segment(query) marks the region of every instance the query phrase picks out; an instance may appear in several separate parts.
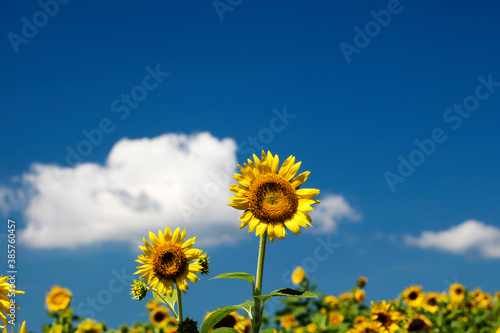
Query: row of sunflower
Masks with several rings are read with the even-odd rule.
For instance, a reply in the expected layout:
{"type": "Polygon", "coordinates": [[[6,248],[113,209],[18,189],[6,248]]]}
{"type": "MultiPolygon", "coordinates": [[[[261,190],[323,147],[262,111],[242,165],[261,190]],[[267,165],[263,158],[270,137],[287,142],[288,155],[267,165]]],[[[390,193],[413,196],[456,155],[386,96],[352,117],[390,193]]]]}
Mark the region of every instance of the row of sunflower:
{"type": "MultiPolygon", "coordinates": [[[[273,319],[274,324],[278,330],[287,333],[321,332],[378,333],[432,332],[437,333],[500,333],[500,292],[496,292],[494,296],[479,289],[469,290],[461,284],[455,283],[450,286],[448,291],[439,293],[424,291],[421,286],[411,286],[402,292],[398,298],[365,304],[365,288],[368,280],[364,277],[360,277],[356,285],[349,291],[336,296],[332,295],[320,296],[318,300],[308,299],[285,299],[282,303],[285,307],[276,313],[273,319]]],[[[301,290],[316,289],[300,266],[294,272],[292,276],[294,283],[299,284],[301,290]]]]}
{"type": "MultiPolygon", "coordinates": [[[[194,248],[195,237],[186,238],[186,230],[166,228],[157,233],[149,232],[149,241],[143,238],[144,246],[139,246],[143,253],[137,258],[139,279],[134,281],[131,292],[134,299],[142,300],[149,294],[155,298],[146,305],[150,312],[149,321],[121,327],[118,331],[125,333],[169,333],[173,332],[186,333],[276,333],[327,332],[370,333],[431,332],[499,332],[499,302],[497,293],[494,300],[490,295],[479,290],[469,291],[460,284],[452,285],[448,293],[424,292],[421,287],[413,286],[404,291],[398,299],[373,303],[369,306],[365,305],[367,278],[359,278],[355,287],[337,297],[318,293],[303,269],[298,267],[291,277],[298,289],[282,288],[274,291],[267,295],[262,294],[266,246],[277,239],[284,240],[288,231],[298,235],[302,229],[313,225],[308,212],[313,210],[312,206],[321,202],[313,198],[321,192],[317,189],[301,188],[309,176],[309,171],[297,174],[302,162],[295,162],[295,156],[288,157],[280,167],[279,157],[263,151],[260,159],[255,155],[242,166],[238,165],[241,174],[235,174],[234,178],[239,184],[229,186],[234,195],[228,205],[243,212],[240,218],[240,229],[247,227],[249,231],[260,237],[256,276],[244,272],[222,273],[213,278],[233,278],[247,280],[252,286],[251,300],[237,305],[216,309],[206,315],[198,332],[198,322],[183,315],[182,297],[189,289],[188,281],[195,284],[200,278],[198,274],[209,274],[209,258],[203,250],[194,248]],[[282,301],[283,308],[271,318],[264,311],[265,304],[271,297],[284,297],[282,301]],[[237,310],[243,312],[245,316],[238,314],[237,310]]],[[[107,329],[106,325],[89,318],[83,319],[74,315],[70,304],[72,295],[69,290],[56,286],[47,295],[47,306],[53,322],[44,326],[43,333],[89,333],[116,332],[107,329]]],[[[9,301],[2,285],[0,317],[5,324],[9,301]]],[[[21,333],[27,332],[23,323],[21,333]]]]}
{"type": "MultiPolygon", "coordinates": [[[[276,333],[312,333],[316,332],[379,333],[430,332],[455,333],[466,332],[491,333],[500,333],[500,292],[496,292],[493,296],[478,289],[470,290],[458,283],[452,284],[447,292],[426,292],[419,286],[411,286],[402,292],[398,298],[365,304],[367,279],[361,276],[352,289],[337,296],[321,294],[302,268],[298,267],[292,274],[292,280],[301,291],[315,291],[319,297],[315,299],[309,298],[285,298],[281,303],[283,307],[272,316],[266,315],[262,324],[271,328],[276,333]]],[[[47,295],[46,302],[49,317],[53,318],[52,323],[43,325],[42,332],[49,333],[178,333],[178,323],[171,311],[156,299],[152,299],[147,302],[148,320],[108,330],[105,323],[89,318],[82,319],[74,315],[71,306],[72,293],[67,289],[55,285],[47,295]]],[[[252,331],[252,324],[250,319],[234,311],[228,314],[212,328],[210,332],[219,328],[230,328],[240,333],[248,333],[252,331]]],[[[27,333],[25,322],[18,332],[27,333]]],[[[9,298],[2,291],[2,299],[9,298]]],[[[6,327],[2,333],[9,333],[6,327]]],[[[205,319],[212,314],[208,312],[205,319]]]]}

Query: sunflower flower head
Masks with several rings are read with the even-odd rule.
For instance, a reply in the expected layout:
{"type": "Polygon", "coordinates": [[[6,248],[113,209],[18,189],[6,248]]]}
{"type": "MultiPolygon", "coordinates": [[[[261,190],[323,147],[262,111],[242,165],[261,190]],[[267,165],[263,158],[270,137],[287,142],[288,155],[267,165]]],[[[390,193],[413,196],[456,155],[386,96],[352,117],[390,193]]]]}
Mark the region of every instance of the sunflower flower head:
{"type": "Polygon", "coordinates": [[[354,299],[357,304],[362,304],[366,297],[366,294],[364,290],[359,289],[354,292],[354,299]]]}
{"type": "Polygon", "coordinates": [[[199,333],[197,326],[197,321],[194,321],[194,320],[187,317],[187,318],[179,323],[177,328],[177,332],[182,333],[199,333]]]}
{"type": "Polygon", "coordinates": [[[434,313],[438,311],[439,309],[439,304],[440,296],[438,293],[432,292],[426,295],[424,299],[422,307],[423,307],[423,309],[429,312],[434,313]]]}
{"type": "Polygon", "coordinates": [[[185,241],[186,231],[181,231],[179,227],[172,233],[170,229],[166,227],[163,233],[160,229],[158,236],[150,231],[149,236],[152,244],[143,239],[145,246],[139,246],[145,255],[139,255],[137,261],[143,265],[137,267],[138,271],[133,274],[141,274],[140,279],[145,279],[150,288],[156,288],[158,293],[167,293],[172,297],[174,282],[178,289],[185,293],[189,287],[186,281],[197,282],[200,278],[194,274],[202,271],[203,267],[196,262],[202,254],[202,250],[192,248],[195,242],[195,237],[189,239],[185,241]]]}
{"type": "Polygon", "coordinates": [[[72,294],[69,290],[56,285],[50,291],[46,296],[46,305],[49,311],[57,311],[62,310],[68,307],[70,303],[72,298],[72,294]]]}
{"type": "Polygon", "coordinates": [[[424,297],[423,291],[421,286],[411,286],[402,293],[403,302],[405,302],[409,307],[414,308],[420,308],[422,302],[424,297]]]}
{"type": "MultiPolygon", "coordinates": [[[[24,294],[24,291],[16,290],[11,290],[11,283],[9,282],[10,276],[6,276],[2,277],[0,275],[0,324],[0,328],[4,328],[5,326],[1,324],[2,323],[9,325],[9,322],[6,317],[8,312],[10,313],[10,309],[8,308],[10,305],[10,297],[7,295],[12,295],[12,293],[17,294],[24,294]]],[[[19,306],[15,305],[16,308],[20,308],[19,306]]]]}
{"type": "Polygon", "coordinates": [[[162,328],[167,326],[169,320],[168,320],[170,316],[169,311],[166,307],[162,306],[158,306],[150,312],[150,321],[154,326],[162,328]]]}
{"type": "Polygon", "coordinates": [[[307,171],[295,176],[302,162],[295,163],[295,156],[290,156],[279,169],[279,159],[278,155],[273,156],[270,151],[266,154],[263,150],[261,160],[253,154],[254,161],[249,160],[242,166],[238,165],[242,174],[235,174],[233,178],[242,185],[230,185],[230,189],[236,196],[231,197],[228,205],[244,211],[240,218],[241,224],[240,229],[249,225],[249,232],[255,231],[257,236],[267,233],[269,241],[273,242],[276,237],[283,240],[287,229],[298,235],[301,227],[307,228],[312,220],[307,212],[314,209],[310,206],[321,202],[312,198],[319,194],[319,189],[299,189],[311,173],[307,171]]]}
{"type": "Polygon", "coordinates": [[[134,279],[133,283],[131,286],[131,291],[132,299],[136,299],[140,301],[144,299],[147,294],[148,290],[147,286],[143,281],[134,279]]]}
{"type": "Polygon", "coordinates": [[[305,270],[300,266],[298,266],[293,272],[291,276],[291,277],[293,284],[297,285],[303,282],[305,278],[306,274],[305,270]]]}
{"type": "Polygon", "coordinates": [[[368,279],[366,277],[362,276],[360,277],[359,277],[357,281],[357,285],[359,288],[363,288],[367,285],[368,279]]]}
{"type": "MultiPolygon", "coordinates": [[[[27,333],[26,324],[26,323],[24,320],[18,332],[21,333],[27,333]]],[[[4,327],[3,332],[4,333],[9,333],[7,327],[4,327]]],[[[13,328],[11,326],[11,333],[15,333],[13,328]]]]}
{"type": "Polygon", "coordinates": [[[456,283],[450,285],[449,292],[449,296],[451,303],[456,304],[460,303],[464,300],[466,292],[465,288],[462,284],[456,283]]]}
{"type": "Polygon", "coordinates": [[[298,325],[298,323],[296,317],[292,314],[285,314],[281,319],[281,326],[285,329],[289,329],[298,325]]]}
{"type": "Polygon", "coordinates": [[[405,327],[408,332],[422,332],[429,331],[433,326],[432,322],[425,316],[423,315],[418,315],[414,317],[413,317],[406,323],[405,327]]]}

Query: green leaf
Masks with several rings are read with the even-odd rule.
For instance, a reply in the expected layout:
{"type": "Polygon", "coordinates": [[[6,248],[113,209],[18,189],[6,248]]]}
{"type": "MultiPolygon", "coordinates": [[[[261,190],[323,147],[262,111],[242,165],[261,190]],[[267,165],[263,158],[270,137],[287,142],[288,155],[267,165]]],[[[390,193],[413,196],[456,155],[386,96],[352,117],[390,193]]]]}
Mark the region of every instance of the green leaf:
{"type": "Polygon", "coordinates": [[[252,318],[252,310],[254,303],[253,301],[248,301],[239,305],[231,306],[222,308],[215,311],[204,321],[201,327],[201,333],[206,333],[220,321],[225,317],[231,313],[237,310],[242,310],[248,313],[249,317],[252,318]]]}
{"type": "Polygon", "coordinates": [[[298,291],[293,289],[287,288],[281,288],[283,289],[279,289],[272,292],[268,295],[254,296],[262,300],[263,302],[263,307],[267,300],[272,297],[281,296],[289,297],[304,298],[318,298],[317,295],[309,291],[298,291]]]}
{"type": "Polygon", "coordinates": [[[175,291],[171,296],[167,294],[158,294],[155,289],[154,291],[153,289],[153,297],[158,301],[169,306],[170,309],[173,313],[176,318],[177,318],[177,314],[174,309],[175,305],[177,301],[177,294],[175,291]]]}
{"type": "Polygon", "coordinates": [[[223,327],[219,328],[218,328],[212,331],[214,333],[234,333],[234,332],[238,333],[238,331],[233,328],[223,327]]]}
{"type": "Polygon", "coordinates": [[[270,328],[268,329],[266,329],[259,332],[261,333],[274,333],[274,329],[270,328]]]}
{"type": "Polygon", "coordinates": [[[234,272],[232,273],[224,273],[220,274],[215,277],[211,278],[213,279],[226,278],[230,278],[243,279],[248,281],[251,282],[252,286],[252,291],[255,290],[255,277],[250,274],[242,272],[234,272]]]}

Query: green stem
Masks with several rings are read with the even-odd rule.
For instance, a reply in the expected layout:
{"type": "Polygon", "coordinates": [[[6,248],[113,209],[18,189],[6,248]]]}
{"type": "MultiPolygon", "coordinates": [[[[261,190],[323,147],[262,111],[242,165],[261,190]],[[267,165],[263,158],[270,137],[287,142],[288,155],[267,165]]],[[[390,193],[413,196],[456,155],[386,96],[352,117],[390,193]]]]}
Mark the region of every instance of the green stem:
{"type": "Polygon", "coordinates": [[[177,297],[177,301],[178,315],[178,319],[177,317],[179,324],[182,320],[183,322],[182,304],[181,294],[182,294],[181,290],[179,289],[177,285],[176,284],[177,297]]]}
{"type": "MultiPolygon", "coordinates": [[[[261,296],[264,262],[265,253],[267,237],[267,232],[261,235],[258,260],[256,280],[256,285],[254,293],[254,296],[261,296]]],[[[261,299],[254,297],[254,313],[252,325],[253,333],[258,333],[260,329],[262,322],[262,318],[261,299]]]]}

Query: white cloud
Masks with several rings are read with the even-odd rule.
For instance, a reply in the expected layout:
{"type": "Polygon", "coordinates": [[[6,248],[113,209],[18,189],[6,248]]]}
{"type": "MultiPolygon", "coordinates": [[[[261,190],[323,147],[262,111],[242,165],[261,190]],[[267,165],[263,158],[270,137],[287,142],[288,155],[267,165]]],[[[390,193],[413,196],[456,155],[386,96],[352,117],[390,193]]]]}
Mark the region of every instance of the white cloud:
{"type": "MultiPolygon", "coordinates": [[[[83,163],[73,167],[63,167],[33,163],[30,171],[21,177],[25,200],[24,213],[26,228],[19,231],[20,242],[35,248],[73,248],[108,242],[126,242],[136,246],[150,230],[156,232],[166,226],[186,228],[189,236],[197,236],[197,245],[203,246],[233,243],[248,237],[247,233],[238,229],[241,212],[226,205],[233,194],[228,189],[230,184],[235,183],[232,177],[235,171],[237,145],[233,139],[228,138],[220,140],[207,133],[200,133],[195,135],[167,134],[156,137],[131,140],[123,139],[116,143],[110,152],[104,165],[92,163],[83,163]]],[[[360,218],[341,195],[325,196],[312,214],[314,227],[313,232],[334,232],[338,221],[343,218],[354,219],[360,218]]],[[[13,200],[15,191],[7,187],[0,187],[0,208],[4,213],[14,209],[23,209],[13,200]]]]}
{"type": "Polygon", "coordinates": [[[73,168],[62,168],[51,165],[34,164],[30,173],[23,175],[24,182],[36,190],[25,210],[27,226],[20,235],[25,243],[37,248],[72,248],[97,242],[141,240],[148,230],[156,231],[165,227],[185,227],[190,235],[203,235],[196,244],[211,243],[231,239],[230,234],[237,238],[238,212],[226,205],[230,194],[228,189],[234,167],[236,145],[233,139],[218,140],[206,132],[191,136],[168,134],[153,138],[146,138],[134,140],[121,139],[112,149],[104,166],[86,162],[73,168]]]}
{"type": "Polygon", "coordinates": [[[439,232],[423,231],[420,237],[413,237],[408,235],[404,238],[407,244],[417,246],[421,248],[433,248],[452,253],[463,255],[474,253],[486,258],[500,258],[500,229],[491,225],[487,225],[479,221],[473,220],[468,220],[460,224],[447,230],[439,232]]]}
{"type": "Polygon", "coordinates": [[[354,210],[344,198],[343,196],[337,195],[328,195],[321,199],[321,203],[313,206],[315,210],[310,214],[313,220],[313,227],[312,231],[318,233],[327,233],[336,232],[339,221],[345,219],[356,221],[360,220],[361,216],[354,210]]]}

